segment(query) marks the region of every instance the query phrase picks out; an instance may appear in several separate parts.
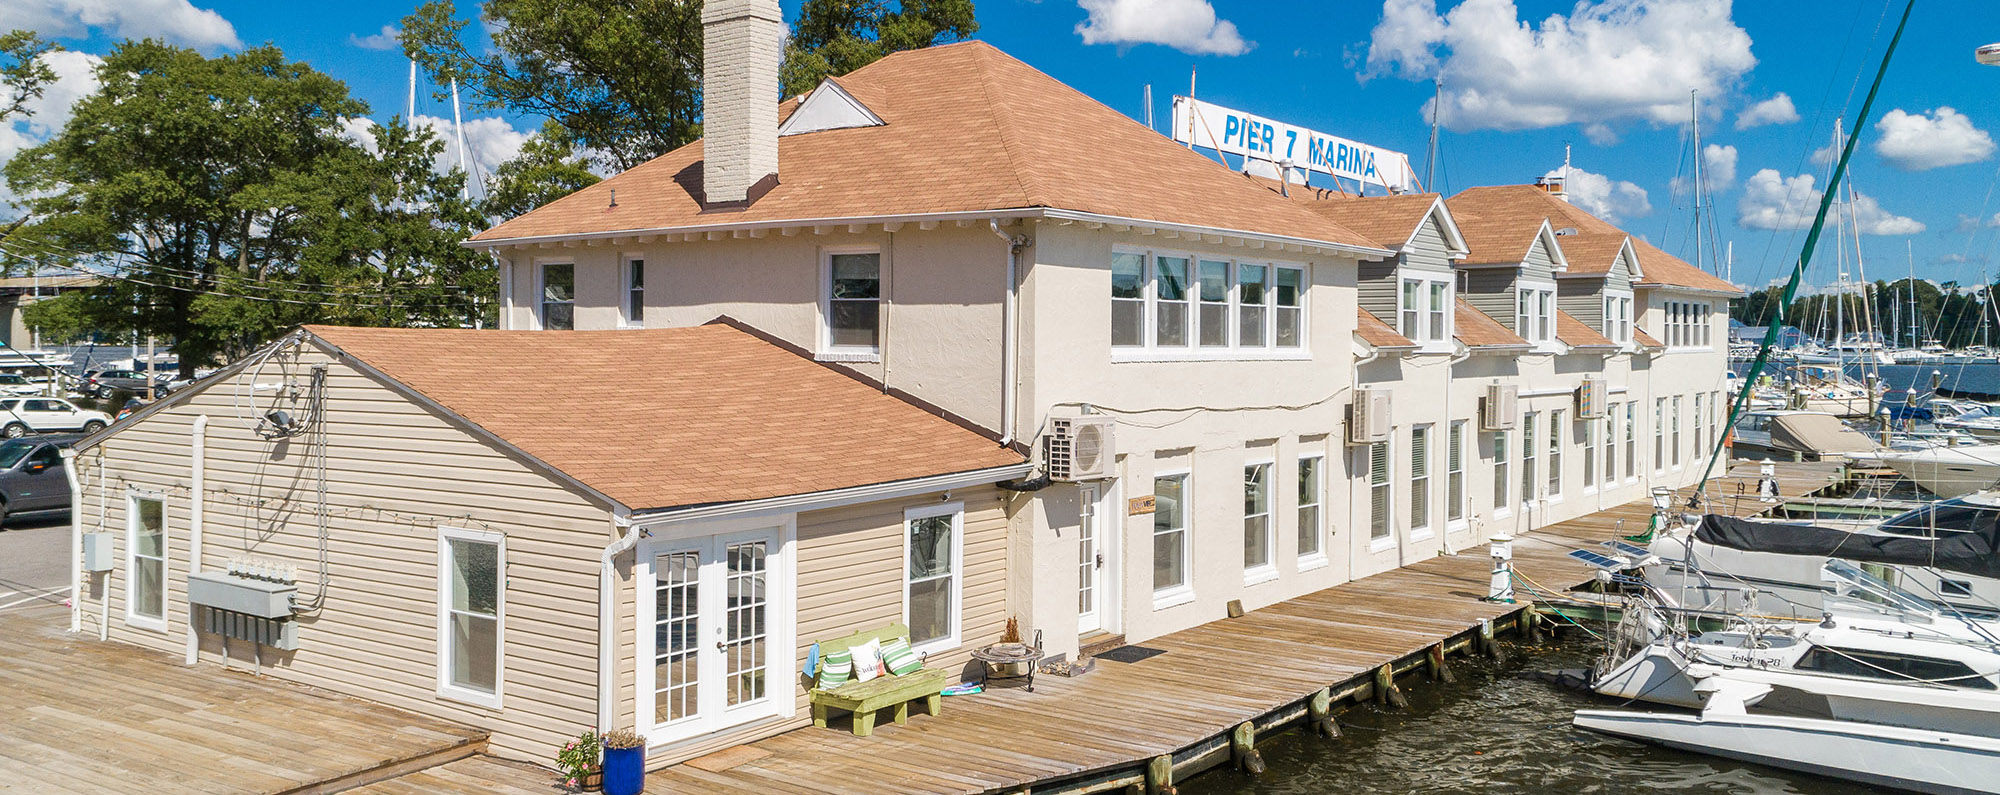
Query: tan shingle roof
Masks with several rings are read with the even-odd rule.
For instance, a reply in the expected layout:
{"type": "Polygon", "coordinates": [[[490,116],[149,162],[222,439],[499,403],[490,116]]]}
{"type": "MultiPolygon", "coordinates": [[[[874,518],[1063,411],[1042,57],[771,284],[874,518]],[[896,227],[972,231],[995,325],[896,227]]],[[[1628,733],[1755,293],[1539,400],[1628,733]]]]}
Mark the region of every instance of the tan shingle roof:
{"type": "Polygon", "coordinates": [[[1369,345],[1376,348],[1412,348],[1417,347],[1415,342],[1397,332],[1388,324],[1367,310],[1357,308],[1357,324],[1356,333],[1369,345]]]}
{"type": "Polygon", "coordinates": [[[1335,192],[1293,186],[1289,194],[1310,209],[1373,241],[1380,246],[1390,248],[1399,247],[1409,241],[1440,196],[1436,194],[1408,194],[1359,197],[1335,192]]]}
{"type": "MultiPolygon", "coordinates": [[[[1628,234],[1621,229],[1532,185],[1504,185],[1470,188],[1447,201],[1463,232],[1467,224],[1464,213],[1481,211],[1543,216],[1556,228],[1573,227],[1584,233],[1628,234]]],[[[1636,281],[1640,284],[1656,284],[1722,292],[1741,293],[1739,288],[1635,237],[1633,242],[1643,276],[1636,281]]],[[[1568,251],[1566,236],[1560,244],[1568,251]]]]}
{"type": "Polygon", "coordinates": [[[1616,347],[1616,343],[1600,334],[1581,321],[1565,311],[1557,310],[1557,339],[1570,347],[1616,347]]]}
{"type": "Polygon", "coordinates": [[[1633,328],[1634,340],[1643,347],[1648,349],[1665,350],[1665,344],[1659,341],[1643,330],[1635,325],[1633,328]]]}
{"type": "Polygon", "coordinates": [[[1628,237],[1624,233],[1580,232],[1576,234],[1558,236],[1558,244],[1562,250],[1566,261],[1568,274],[1588,274],[1601,275],[1609,273],[1616,262],[1628,237]]]}
{"type": "Polygon", "coordinates": [[[1513,203],[1484,201],[1482,197],[1467,198],[1468,191],[1445,201],[1466,243],[1468,251],[1465,264],[1518,264],[1526,259],[1540,232],[1542,217],[1523,212],[1513,203]]]}
{"type": "Polygon", "coordinates": [[[1509,330],[1499,322],[1461,297],[1456,300],[1454,337],[1469,347],[1519,346],[1528,347],[1527,341],[1509,330]]]}
{"type": "Polygon", "coordinates": [[[1019,464],[1023,457],[963,427],[733,327],[715,324],[691,328],[605,331],[527,331],[306,327],[318,340],[407,387],[530,456],[632,510],[646,510],[794,495],[1019,464]]]}
{"type": "Polygon", "coordinates": [[[481,233],[474,241],[780,221],[1047,208],[1304,239],[1376,250],[1369,239],[1272,193],[1235,172],[1166,138],[984,42],[972,41],[892,54],[836,81],[886,124],[791,135],[779,139],[779,183],[744,206],[702,207],[702,143],[695,142],[481,233]],[[616,208],[609,207],[613,189],[618,191],[616,208]]]}

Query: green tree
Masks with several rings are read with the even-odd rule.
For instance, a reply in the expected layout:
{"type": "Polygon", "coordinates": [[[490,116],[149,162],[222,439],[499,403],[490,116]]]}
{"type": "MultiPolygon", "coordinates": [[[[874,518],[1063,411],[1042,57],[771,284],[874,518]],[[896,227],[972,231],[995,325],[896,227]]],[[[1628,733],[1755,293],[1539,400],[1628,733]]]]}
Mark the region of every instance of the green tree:
{"type": "Polygon", "coordinates": [[[551,201],[601,181],[590,169],[590,164],[578,154],[574,138],[558,123],[550,121],[525,142],[517,157],[497,167],[488,185],[483,210],[488,217],[509,218],[523,214],[551,201]]]}
{"type": "Polygon", "coordinates": [[[55,74],[40,57],[61,47],[41,39],[33,31],[13,30],[0,35],[0,82],[5,84],[5,94],[0,96],[0,123],[26,111],[27,104],[41,97],[49,84],[55,80],[55,74]]]}
{"type": "MultiPolygon", "coordinates": [[[[403,20],[403,49],[440,84],[455,79],[472,94],[474,107],[543,118],[561,124],[580,146],[622,171],[683,145],[700,135],[702,47],[699,0],[613,0],[583,5],[567,0],[485,0],[479,16],[491,34],[490,48],[468,37],[454,0],[428,0],[403,20]]],[[[825,77],[848,73],[892,52],[966,38],[978,30],[970,0],[816,0],[805,0],[786,51],[782,83],[787,96],[808,90],[825,77]]]]}
{"type": "Polygon", "coordinates": [[[33,221],[8,241],[11,256],[63,262],[106,276],[99,286],[37,305],[29,319],[57,336],[95,332],[146,334],[167,340],[184,371],[244,352],[301,322],[335,322],[374,325],[458,325],[483,319],[494,278],[483,258],[457,244],[484,222],[463,194],[463,174],[433,168],[443,144],[428,132],[413,132],[400,122],[375,129],[367,146],[342,134],[348,120],[369,111],[343,84],[266,46],[215,58],[150,40],[118,45],[99,68],[100,92],[77,103],[70,122],[49,141],[20,153],[4,167],[10,183],[35,196],[25,202],[33,221]]]}

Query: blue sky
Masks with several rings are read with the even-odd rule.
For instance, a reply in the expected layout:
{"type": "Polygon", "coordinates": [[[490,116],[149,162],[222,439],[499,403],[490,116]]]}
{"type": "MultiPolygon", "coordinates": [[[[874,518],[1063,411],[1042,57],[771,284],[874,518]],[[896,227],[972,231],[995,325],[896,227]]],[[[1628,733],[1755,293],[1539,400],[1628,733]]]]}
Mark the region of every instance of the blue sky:
{"type": "MultiPolygon", "coordinates": [[[[1735,280],[1757,287],[1781,275],[1800,245],[1827,169],[1813,154],[1828,143],[1834,119],[1855,113],[1901,7],[1900,0],[1729,3],[1724,0],[1345,0],[1317,3],[1235,2],[1224,0],[979,0],[980,37],[1135,119],[1143,117],[1142,91],[1151,83],[1160,129],[1166,129],[1172,95],[1186,92],[1192,68],[1203,100],[1411,154],[1421,172],[1434,75],[1446,81],[1438,188],[1530,181],[1561,166],[1565,144],[1572,148],[1572,194],[1628,229],[1691,260],[1692,202],[1672,181],[1688,172],[1686,92],[1703,89],[1703,143],[1724,148],[1710,158],[1714,221],[1721,239],[1735,242],[1735,280]]],[[[2000,164],[1992,137],[2000,126],[2000,68],[1976,65],[1973,48],[2000,39],[2000,2],[1931,2],[1919,5],[1874,112],[1890,126],[1866,128],[1853,168],[1869,277],[1895,278],[1907,273],[1906,245],[1922,277],[1973,282],[1988,268],[2000,273],[2000,200],[1991,196],[2000,164]]],[[[368,39],[409,12],[414,2],[275,3],[214,0],[0,0],[0,25],[37,27],[83,53],[100,52],[123,36],[159,35],[216,53],[266,41],[349,83],[383,120],[403,107],[408,65],[394,49],[370,49],[368,39]],[[106,24],[88,29],[77,20],[88,14],[106,24]]],[[[468,131],[483,161],[502,158],[539,120],[487,118],[468,131]]],[[[0,129],[0,157],[49,133],[29,121],[0,129]]],[[[448,118],[449,108],[423,96],[419,114],[448,118]]],[[[1810,282],[1832,281],[1831,259],[1816,263],[1810,282]]],[[[45,105],[68,101],[59,89],[45,105]]]]}

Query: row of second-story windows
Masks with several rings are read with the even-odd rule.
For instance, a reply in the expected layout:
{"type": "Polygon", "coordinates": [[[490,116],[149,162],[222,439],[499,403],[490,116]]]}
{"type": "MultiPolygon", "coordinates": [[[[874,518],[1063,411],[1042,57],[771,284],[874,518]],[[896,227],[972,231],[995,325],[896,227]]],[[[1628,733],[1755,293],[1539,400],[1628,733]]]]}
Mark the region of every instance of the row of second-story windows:
{"type": "Polygon", "coordinates": [[[1633,297],[1627,295],[1606,295],[1604,299],[1603,318],[1604,335],[1614,343],[1624,346],[1632,342],[1633,297]]]}
{"type": "Polygon", "coordinates": [[[1517,289],[1516,333],[1531,344],[1540,345],[1552,342],[1556,339],[1555,292],[1553,285],[1548,286],[1524,284],[1517,289]]]}
{"type": "Polygon", "coordinates": [[[1113,254],[1111,286],[1111,340],[1114,348],[1168,351],[1264,351],[1302,348],[1305,331],[1305,269],[1297,266],[1195,257],[1190,255],[1120,251],[1113,254]]]}
{"type": "Polygon", "coordinates": [[[1669,301],[1664,304],[1666,337],[1664,341],[1669,348],[1712,348],[1712,305],[1704,302],[1669,301]]]}
{"type": "MultiPolygon", "coordinates": [[[[570,330],[575,328],[576,278],[575,266],[571,263],[548,263],[540,266],[538,279],[540,300],[536,308],[541,327],[546,330],[570,330]]],[[[629,327],[644,326],[645,260],[635,258],[625,260],[621,276],[622,298],[620,324],[629,327]]]]}
{"type": "Polygon", "coordinates": [[[1450,277],[1441,275],[1434,278],[1403,278],[1400,282],[1398,332],[1419,345],[1447,345],[1452,339],[1452,286],[1450,277]]]}

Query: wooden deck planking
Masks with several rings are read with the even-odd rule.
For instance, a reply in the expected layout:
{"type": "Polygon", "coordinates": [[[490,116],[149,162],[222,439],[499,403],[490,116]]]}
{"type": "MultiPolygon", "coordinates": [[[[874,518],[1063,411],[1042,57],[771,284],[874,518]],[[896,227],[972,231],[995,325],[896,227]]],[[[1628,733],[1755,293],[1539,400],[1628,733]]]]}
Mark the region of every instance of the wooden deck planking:
{"type": "MultiPolygon", "coordinates": [[[[809,780],[821,791],[840,793],[1012,791],[1089,774],[1132,769],[1159,754],[1180,752],[1306,698],[1320,688],[1347,683],[1524,607],[1483,601],[1490,574],[1486,548],[1479,546],[1449,557],[1434,558],[1224,620],[1141,642],[1168,652],[1133,664],[1100,660],[1096,671],[1079,678],[1037,677],[1037,692],[1002,687],[974,697],[947,699],[943,717],[914,716],[907,727],[879,722],[873,738],[852,738],[839,723],[828,729],[799,729],[752,744],[766,755],[717,772],[674,766],[649,775],[648,792],[785,792],[787,783],[809,780]]],[[[1565,556],[1572,548],[1593,548],[1616,533],[1643,533],[1653,510],[1644,499],[1550,526],[1516,540],[1515,567],[1549,587],[1567,587],[1589,579],[1590,570],[1565,556]]],[[[1827,485],[1830,465],[1779,464],[1780,484],[1785,494],[1803,494],[1827,485]]],[[[1711,485],[1710,495],[1734,495],[1738,482],[1755,484],[1755,465],[1739,464],[1711,485]]],[[[1769,506],[1752,500],[1715,500],[1710,508],[1734,514],[1752,513],[1769,506]]]]}

